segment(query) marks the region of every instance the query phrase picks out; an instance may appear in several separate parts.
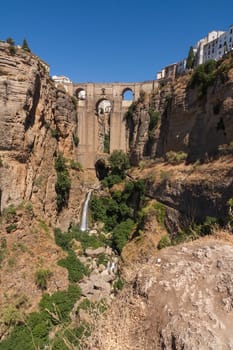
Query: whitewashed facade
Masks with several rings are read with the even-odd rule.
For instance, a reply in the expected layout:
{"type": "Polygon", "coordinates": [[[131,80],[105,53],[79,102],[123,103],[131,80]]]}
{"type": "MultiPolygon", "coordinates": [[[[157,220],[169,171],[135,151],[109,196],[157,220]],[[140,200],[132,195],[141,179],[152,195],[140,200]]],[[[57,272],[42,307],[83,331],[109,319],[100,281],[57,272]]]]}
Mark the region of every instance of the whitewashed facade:
{"type": "Polygon", "coordinates": [[[226,32],[222,32],[218,37],[211,41],[205,44],[203,48],[203,63],[210,59],[218,60],[219,59],[225,54],[233,49],[233,26],[232,24],[226,32]]]}
{"type": "MultiPolygon", "coordinates": [[[[197,42],[193,48],[195,56],[195,60],[194,65],[196,66],[205,63],[209,59],[218,60],[225,54],[233,49],[233,23],[226,32],[222,31],[218,31],[214,30],[208,33],[207,36],[201,39],[197,42]]],[[[159,72],[157,74],[157,80],[166,79],[170,78],[173,73],[170,68],[176,66],[176,74],[178,75],[183,74],[186,70],[186,64],[187,60],[183,59],[175,64],[165,67],[159,72]]]]}

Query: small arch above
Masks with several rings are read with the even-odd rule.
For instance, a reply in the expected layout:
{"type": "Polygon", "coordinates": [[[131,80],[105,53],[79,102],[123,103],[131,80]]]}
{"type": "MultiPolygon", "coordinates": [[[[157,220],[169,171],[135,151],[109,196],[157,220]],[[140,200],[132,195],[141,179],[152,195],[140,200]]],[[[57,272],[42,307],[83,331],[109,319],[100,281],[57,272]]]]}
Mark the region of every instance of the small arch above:
{"type": "Polygon", "coordinates": [[[85,100],[86,98],[86,92],[83,88],[79,88],[77,89],[75,94],[78,99],[81,100],[85,100]]]}
{"type": "Polygon", "coordinates": [[[123,90],[122,95],[122,100],[125,101],[133,101],[134,99],[134,93],[132,89],[131,88],[127,88],[123,90]]]}

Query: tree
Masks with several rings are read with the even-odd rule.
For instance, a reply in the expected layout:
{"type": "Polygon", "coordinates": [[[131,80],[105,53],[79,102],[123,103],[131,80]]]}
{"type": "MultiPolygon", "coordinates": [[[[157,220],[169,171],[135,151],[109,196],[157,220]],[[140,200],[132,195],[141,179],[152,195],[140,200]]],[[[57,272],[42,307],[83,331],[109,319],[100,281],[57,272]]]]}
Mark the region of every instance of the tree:
{"type": "Polygon", "coordinates": [[[14,40],[10,37],[9,36],[6,40],[7,43],[13,46],[15,45],[15,44],[14,40]]]}
{"type": "Polygon", "coordinates": [[[26,51],[31,52],[30,48],[29,47],[26,39],[24,37],[22,45],[22,49],[26,51]]]}
{"type": "Polygon", "coordinates": [[[116,150],[114,151],[113,151],[109,158],[109,161],[111,169],[111,173],[114,175],[118,175],[122,177],[123,179],[125,176],[125,174],[126,170],[130,168],[130,165],[128,156],[121,150],[116,150]]]}
{"type": "Polygon", "coordinates": [[[194,61],[195,57],[193,47],[191,46],[189,50],[189,51],[186,64],[186,68],[189,69],[193,68],[194,66],[194,61]]]}

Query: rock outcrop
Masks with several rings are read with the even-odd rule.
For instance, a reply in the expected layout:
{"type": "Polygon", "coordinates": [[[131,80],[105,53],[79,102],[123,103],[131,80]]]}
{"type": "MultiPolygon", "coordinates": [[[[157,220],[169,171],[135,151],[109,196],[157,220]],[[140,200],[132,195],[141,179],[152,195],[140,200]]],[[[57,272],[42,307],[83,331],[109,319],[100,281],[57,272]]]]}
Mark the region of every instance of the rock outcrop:
{"type": "Polygon", "coordinates": [[[233,113],[233,98],[232,94],[233,82],[233,54],[231,53],[218,62],[216,78],[208,88],[205,94],[200,95],[199,87],[191,88],[189,84],[191,77],[191,73],[178,77],[173,81],[161,82],[160,87],[153,92],[144,107],[140,109],[141,103],[137,103],[138,108],[135,108],[133,116],[130,122],[129,134],[133,142],[129,143],[131,156],[135,162],[141,160],[145,155],[151,158],[158,157],[164,157],[166,153],[171,150],[176,152],[181,151],[188,153],[188,160],[192,162],[198,159],[203,160],[216,154],[220,145],[227,144],[233,141],[233,125],[232,121],[233,113]],[[149,140],[148,136],[148,117],[144,116],[144,111],[150,109],[160,112],[161,119],[157,127],[149,140]],[[141,152],[144,148],[147,152],[141,152]]]}
{"type": "MultiPolygon", "coordinates": [[[[17,205],[24,200],[32,202],[35,214],[44,216],[48,222],[55,224],[57,220],[55,184],[56,180],[56,172],[54,166],[54,158],[60,152],[68,159],[76,160],[73,138],[77,131],[77,119],[76,110],[71,98],[66,93],[62,87],[56,88],[48,73],[48,66],[37,57],[30,53],[18,48],[15,55],[11,55],[9,51],[9,45],[1,42],[0,47],[0,155],[1,159],[0,180],[0,208],[1,212],[11,204],[17,205]]],[[[72,219],[78,216],[77,211],[79,201],[80,187],[77,192],[77,172],[71,172],[73,177],[69,206],[71,210],[65,212],[66,222],[62,225],[67,227],[72,219]],[[73,202],[77,202],[74,208],[73,202]]]]}
{"type": "Polygon", "coordinates": [[[127,349],[154,350],[164,349],[168,350],[197,349],[207,350],[216,349],[227,350],[233,347],[233,339],[231,328],[233,317],[232,302],[233,298],[232,269],[232,262],[233,246],[216,240],[192,242],[182,246],[165,249],[142,266],[138,270],[130,282],[130,288],[126,288],[122,293],[119,299],[114,301],[109,312],[102,321],[93,336],[90,349],[101,350],[112,348],[119,350],[127,349]]]}

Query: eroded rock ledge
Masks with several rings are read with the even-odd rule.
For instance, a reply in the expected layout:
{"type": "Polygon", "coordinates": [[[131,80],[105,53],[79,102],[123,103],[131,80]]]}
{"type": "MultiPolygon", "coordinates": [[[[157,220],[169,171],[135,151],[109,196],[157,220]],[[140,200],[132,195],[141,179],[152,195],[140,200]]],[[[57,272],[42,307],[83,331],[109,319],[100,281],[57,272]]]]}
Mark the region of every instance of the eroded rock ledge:
{"type": "Polygon", "coordinates": [[[130,282],[130,286],[123,291],[120,299],[115,301],[107,318],[100,323],[101,327],[94,335],[91,349],[99,349],[103,350],[111,348],[117,349],[164,350],[179,350],[183,349],[190,350],[196,349],[209,350],[219,349],[224,350],[231,349],[233,345],[233,337],[231,329],[233,318],[233,245],[215,240],[204,240],[162,250],[157,256],[150,259],[136,274],[130,282]]]}

